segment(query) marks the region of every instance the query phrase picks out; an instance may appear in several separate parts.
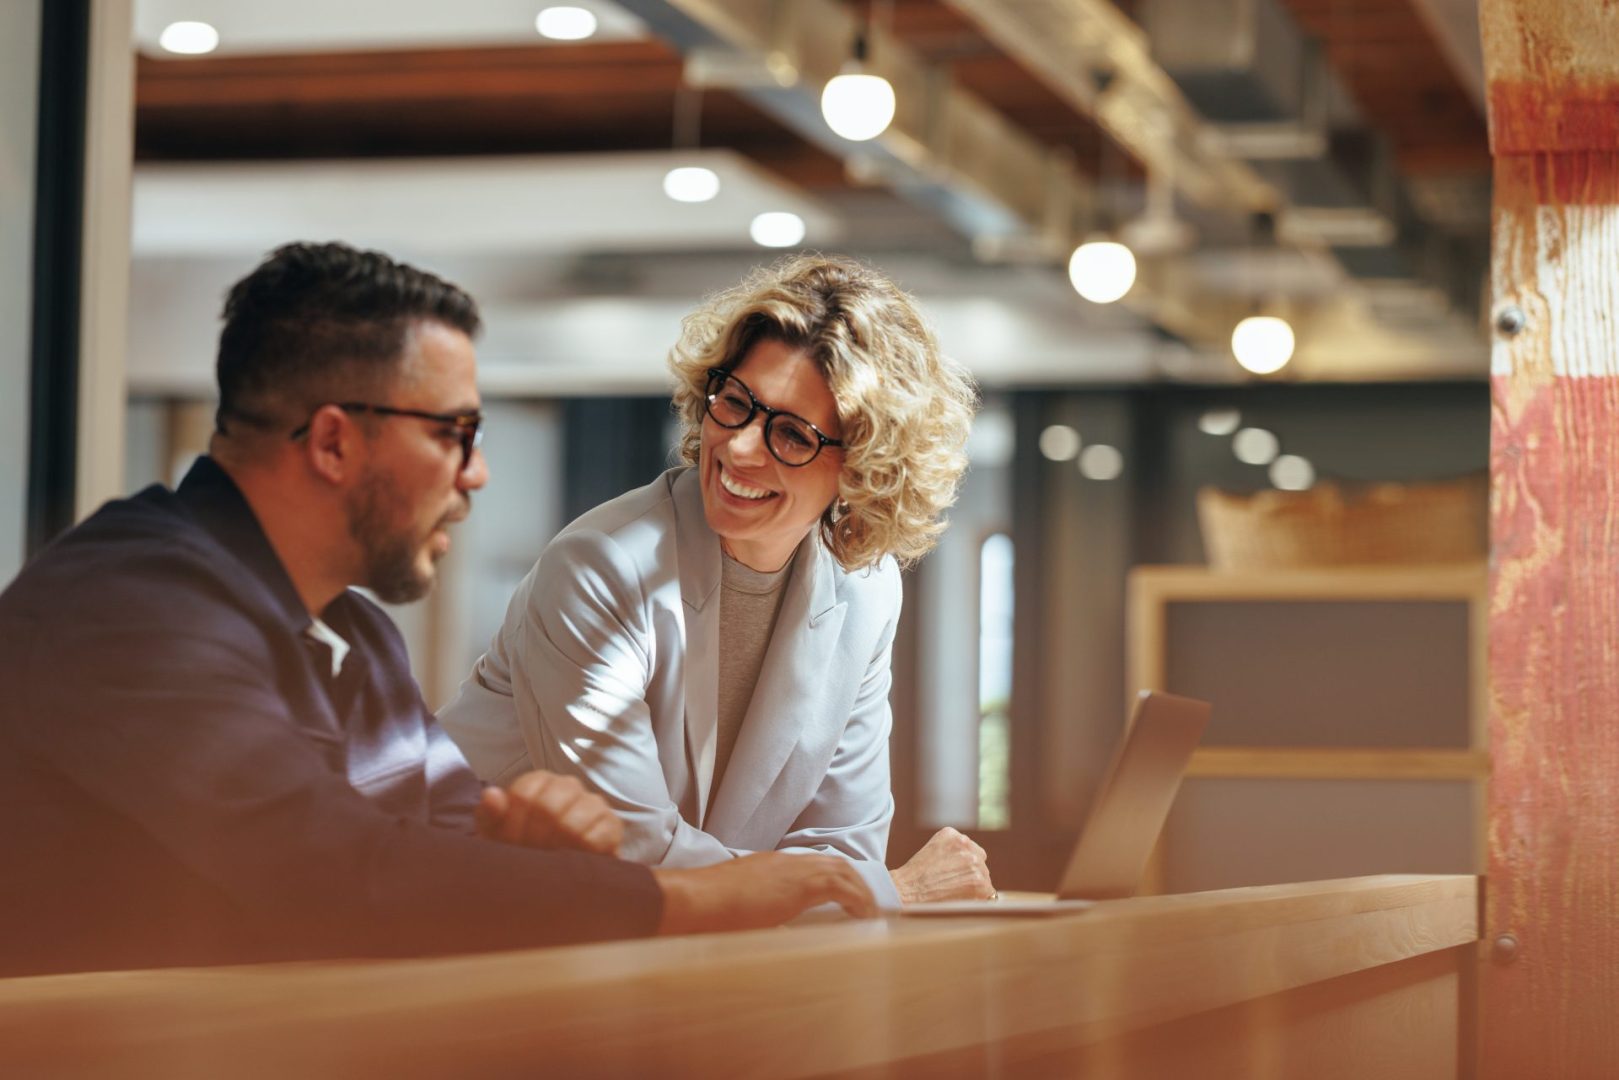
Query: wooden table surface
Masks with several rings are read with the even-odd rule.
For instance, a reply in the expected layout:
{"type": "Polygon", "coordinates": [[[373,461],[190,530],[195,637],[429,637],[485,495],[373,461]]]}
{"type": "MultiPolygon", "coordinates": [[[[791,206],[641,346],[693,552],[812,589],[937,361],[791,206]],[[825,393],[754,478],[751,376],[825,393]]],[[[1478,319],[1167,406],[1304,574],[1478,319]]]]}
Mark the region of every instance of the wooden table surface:
{"type": "Polygon", "coordinates": [[[1106,902],[1065,917],[913,919],[830,922],[765,931],[410,961],[341,962],[89,974],[0,980],[0,1075],[319,1076],[717,1075],[787,1077],[859,1070],[1018,1039],[1060,1037],[1072,1045],[1095,1041],[1466,945],[1477,938],[1477,879],[1463,876],[1383,876],[1106,902]]]}

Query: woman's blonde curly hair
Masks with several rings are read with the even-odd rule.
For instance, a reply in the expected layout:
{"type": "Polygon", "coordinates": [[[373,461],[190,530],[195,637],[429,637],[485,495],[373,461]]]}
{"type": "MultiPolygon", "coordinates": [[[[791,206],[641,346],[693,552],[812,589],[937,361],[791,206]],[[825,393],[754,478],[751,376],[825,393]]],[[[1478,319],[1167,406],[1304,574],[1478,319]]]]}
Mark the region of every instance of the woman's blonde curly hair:
{"type": "Polygon", "coordinates": [[[672,404],[684,427],[680,449],[686,463],[698,463],[707,374],[711,368],[735,369],[755,343],[772,339],[805,351],[818,365],[834,395],[845,448],[838,497],[821,517],[822,538],[841,566],[851,571],[876,564],[886,554],[908,567],[931,549],[945,526],[940,514],[953,503],[967,463],[965,444],[977,402],[975,386],[963,368],[943,356],[933,334],[910,297],[874,269],[849,258],[805,254],[756,271],[738,285],[714,296],[686,319],[668,361],[677,379],[672,404]]]}

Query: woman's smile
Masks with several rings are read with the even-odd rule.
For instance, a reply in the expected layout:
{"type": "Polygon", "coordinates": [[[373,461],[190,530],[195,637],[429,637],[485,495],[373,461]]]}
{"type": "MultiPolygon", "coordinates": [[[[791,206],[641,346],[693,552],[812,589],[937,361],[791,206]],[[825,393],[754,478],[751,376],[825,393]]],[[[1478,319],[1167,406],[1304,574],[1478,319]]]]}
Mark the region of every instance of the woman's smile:
{"type": "Polygon", "coordinates": [[[716,462],[720,484],[724,491],[743,500],[758,501],[774,497],[775,492],[748,484],[737,478],[731,471],[724,468],[723,464],[716,462]]]}

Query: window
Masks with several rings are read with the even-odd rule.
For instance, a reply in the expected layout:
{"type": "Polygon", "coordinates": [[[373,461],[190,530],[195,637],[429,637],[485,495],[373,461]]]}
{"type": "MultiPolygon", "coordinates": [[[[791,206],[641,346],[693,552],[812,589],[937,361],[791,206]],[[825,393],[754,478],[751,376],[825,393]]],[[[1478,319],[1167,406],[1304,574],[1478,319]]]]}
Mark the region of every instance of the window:
{"type": "Polygon", "coordinates": [[[1010,826],[1010,703],[1012,679],[1013,623],[1014,604],[1013,581],[1013,542],[1007,533],[994,533],[982,542],[979,553],[979,626],[978,643],[979,752],[977,825],[981,829],[1004,829],[1010,826]]]}

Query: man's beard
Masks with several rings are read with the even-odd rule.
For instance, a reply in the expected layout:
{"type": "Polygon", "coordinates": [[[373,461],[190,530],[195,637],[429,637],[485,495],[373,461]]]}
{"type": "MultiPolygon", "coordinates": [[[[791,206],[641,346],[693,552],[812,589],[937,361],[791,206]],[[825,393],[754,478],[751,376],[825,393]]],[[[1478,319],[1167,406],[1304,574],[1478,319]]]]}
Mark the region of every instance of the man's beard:
{"type": "Polygon", "coordinates": [[[432,570],[419,571],[417,561],[427,538],[414,536],[394,522],[404,500],[396,491],[395,485],[382,475],[372,472],[363,480],[346,506],[347,528],[362,551],[364,581],[360,582],[383,601],[392,604],[405,604],[421,599],[431,590],[435,575],[432,570]]]}

